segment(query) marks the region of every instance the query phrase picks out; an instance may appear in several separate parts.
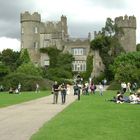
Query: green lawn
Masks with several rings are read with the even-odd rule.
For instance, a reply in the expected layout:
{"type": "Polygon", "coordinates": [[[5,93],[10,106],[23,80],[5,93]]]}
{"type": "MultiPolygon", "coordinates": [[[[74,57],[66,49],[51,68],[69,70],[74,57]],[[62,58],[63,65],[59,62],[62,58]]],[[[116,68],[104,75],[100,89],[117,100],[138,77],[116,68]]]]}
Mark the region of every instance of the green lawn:
{"type": "Polygon", "coordinates": [[[67,108],[62,112],[60,113],[50,121],[43,126],[37,133],[32,136],[31,140],[136,140],[140,139],[140,105],[135,105],[126,103],[124,104],[118,104],[111,102],[105,100],[110,98],[115,95],[115,92],[111,91],[107,91],[102,97],[97,94],[95,95],[86,96],[82,96],[81,100],[75,102],[67,108]]]}
{"type": "Polygon", "coordinates": [[[21,92],[21,94],[10,94],[6,92],[0,92],[0,107],[5,107],[11,105],[20,103],[35,99],[40,98],[46,96],[50,94],[50,91],[41,91],[40,93],[30,92],[21,92]]]}

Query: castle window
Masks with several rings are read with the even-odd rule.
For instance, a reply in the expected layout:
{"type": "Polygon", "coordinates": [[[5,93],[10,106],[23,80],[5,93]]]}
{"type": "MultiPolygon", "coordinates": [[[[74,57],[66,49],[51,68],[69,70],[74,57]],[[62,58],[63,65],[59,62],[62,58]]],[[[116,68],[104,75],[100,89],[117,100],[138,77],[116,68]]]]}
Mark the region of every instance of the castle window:
{"type": "Polygon", "coordinates": [[[83,48],[73,48],[71,51],[72,54],[75,55],[84,55],[85,51],[85,49],[83,48]]]}
{"type": "Polygon", "coordinates": [[[86,61],[74,61],[72,65],[73,72],[74,71],[86,71],[86,61]]]}
{"type": "Polygon", "coordinates": [[[50,64],[49,60],[44,60],[44,66],[49,66],[50,64]]]}
{"type": "Polygon", "coordinates": [[[34,29],[34,33],[37,34],[38,32],[38,27],[35,27],[34,29]]]}

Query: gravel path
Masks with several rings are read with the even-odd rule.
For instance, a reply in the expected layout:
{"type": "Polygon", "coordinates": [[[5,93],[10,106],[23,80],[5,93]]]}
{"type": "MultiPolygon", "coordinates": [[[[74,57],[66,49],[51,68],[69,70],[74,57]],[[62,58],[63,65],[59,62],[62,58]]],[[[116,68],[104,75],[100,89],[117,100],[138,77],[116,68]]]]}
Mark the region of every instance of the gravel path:
{"type": "Polygon", "coordinates": [[[32,135],[33,134],[46,122],[50,120],[53,117],[60,112],[70,104],[74,101],[75,101],[77,97],[72,94],[68,94],[70,95],[67,95],[67,100],[66,104],[62,105],[61,106],[60,95],[58,104],[52,104],[53,97],[52,95],[38,99],[31,101],[3,108],[0,109],[0,140],[29,140],[32,135]]]}

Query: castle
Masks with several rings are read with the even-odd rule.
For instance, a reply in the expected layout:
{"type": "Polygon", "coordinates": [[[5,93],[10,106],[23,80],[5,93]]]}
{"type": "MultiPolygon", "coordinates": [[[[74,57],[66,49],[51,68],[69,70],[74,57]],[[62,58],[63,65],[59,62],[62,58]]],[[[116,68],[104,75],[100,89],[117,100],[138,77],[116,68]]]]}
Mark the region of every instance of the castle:
{"type": "MultiPolygon", "coordinates": [[[[35,11],[32,15],[28,12],[24,12],[26,13],[21,13],[20,17],[21,27],[21,48],[27,48],[28,51],[32,62],[37,65],[44,66],[49,66],[49,58],[48,54],[40,53],[39,49],[41,48],[54,46],[61,50],[63,49],[64,52],[68,52],[72,54],[74,56],[75,60],[72,65],[73,71],[86,71],[86,60],[88,55],[90,51],[90,40],[89,38],[82,40],[84,39],[74,39],[70,38],[68,32],[67,17],[62,15],[59,22],[54,22],[50,21],[46,22],[42,22],[41,19],[41,15],[35,11]]],[[[119,26],[117,27],[122,27],[122,28],[124,32],[123,36],[119,36],[119,40],[126,52],[136,51],[136,19],[133,15],[129,17],[125,16],[124,18],[122,17],[118,17],[115,19],[115,23],[119,26]]],[[[94,56],[93,60],[93,64],[94,66],[92,75],[97,76],[104,70],[104,66],[98,52],[92,52],[94,56]]]]}

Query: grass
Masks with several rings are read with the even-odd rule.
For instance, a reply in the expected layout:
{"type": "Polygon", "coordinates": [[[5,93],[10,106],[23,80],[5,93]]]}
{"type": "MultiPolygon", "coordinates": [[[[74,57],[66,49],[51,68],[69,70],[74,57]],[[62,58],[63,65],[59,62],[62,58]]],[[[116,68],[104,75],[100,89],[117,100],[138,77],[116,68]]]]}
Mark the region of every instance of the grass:
{"type": "Polygon", "coordinates": [[[124,104],[117,104],[113,102],[106,101],[106,99],[110,99],[115,95],[115,91],[108,91],[103,95],[105,96],[99,96],[99,94],[87,96],[82,96],[81,100],[77,101],[72,104],[62,112],[60,113],[50,121],[43,126],[38,132],[31,137],[31,140],[138,140],[140,136],[140,105],[134,105],[126,103],[124,104]]]}
{"type": "Polygon", "coordinates": [[[40,93],[30,92],[21,92],[21,94],[10,94],[6,92],[0,92],[0,108],[3,107],[4,107],[20,103],[28,101],[39,98],[46,96],[50,94],[50,91],[41,91],[40,93]]]}

